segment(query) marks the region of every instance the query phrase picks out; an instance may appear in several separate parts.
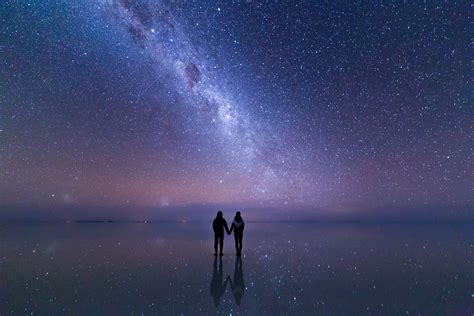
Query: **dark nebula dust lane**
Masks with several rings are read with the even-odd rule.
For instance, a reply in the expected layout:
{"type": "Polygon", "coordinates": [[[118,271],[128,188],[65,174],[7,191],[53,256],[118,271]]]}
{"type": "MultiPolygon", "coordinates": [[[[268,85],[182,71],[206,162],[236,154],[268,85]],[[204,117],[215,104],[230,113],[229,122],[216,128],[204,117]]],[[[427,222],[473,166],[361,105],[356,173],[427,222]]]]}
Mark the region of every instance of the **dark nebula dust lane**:
{"type": "Polygon", "coordinates": [[[375,4],[370,3],[240,2],[103,0],[76,2],[69,1],[11,2],[1,3],[0,50],[0,202],[5,217],[74,217],[83,214],[105,214],[115,207],[125,210],[118,215],[131,218],[172,213],[191,204],[275,210],[275,216],[293,217],[382,218],[464,219],[472,208],[472,95],[470,87],[471,42],[468,2],[375,4]]]}

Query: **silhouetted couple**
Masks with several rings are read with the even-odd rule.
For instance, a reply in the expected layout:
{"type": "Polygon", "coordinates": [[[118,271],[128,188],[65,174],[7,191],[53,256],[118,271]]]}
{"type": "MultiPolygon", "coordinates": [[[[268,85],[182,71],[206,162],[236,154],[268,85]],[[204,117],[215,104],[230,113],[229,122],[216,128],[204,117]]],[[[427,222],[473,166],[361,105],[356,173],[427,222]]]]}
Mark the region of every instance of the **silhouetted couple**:
{"type": "Polygon", "coordinates": [[[244,275],[243,276],[242,260],[240,256],[237,256],[235,261],[234,274],[232,280],[228,274],[224,282],[223,277],[223,268],[222,257],[219,257],[219,267],[217,263],[217,258],[214,259],[213,269],[213,273],[210,286],[210,291],[214,301],[216,308],[220,303],[220,301],[224,293],[228,282],[230,282],[230,285],[236,304],[240,305],[245,290],[244,275]]]}
{"type": "Polygon", "coordinates": [[[215,252],[214,255],[217,256],[218,250],[218,245],[220,246],[220,250],[219,255],[221,256],[223,255],[224,229],[229,236],[234,231],[235,246],[236,250],[236,255],[239,256],[241,255],[242,247],[242,243],[244,227],[244,222],[241,216],[241,212],[237,212],[232,223],[230,230],[229,229],[226,221],[223,217],[222,211],[218,211],[217,215],[213,222],[213,228],[215,236],[214,241],[214,248],[215,252]]]}

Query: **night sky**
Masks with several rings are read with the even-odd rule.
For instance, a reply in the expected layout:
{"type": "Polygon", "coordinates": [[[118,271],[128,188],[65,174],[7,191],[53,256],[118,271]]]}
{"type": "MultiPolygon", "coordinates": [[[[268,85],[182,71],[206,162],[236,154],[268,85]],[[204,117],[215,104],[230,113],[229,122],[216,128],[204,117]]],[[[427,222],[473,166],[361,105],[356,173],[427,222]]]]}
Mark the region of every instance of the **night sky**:
{"type": "Polygon", "coordinates": [[[72,1],[5,1],[0,6],[0,216],[41,217],[120,216],[110,209],[120,209],[120,215],[134,219],[181,211],[199,216],[201,209],[242,208],[245,215],[258,217],[255,210],[272,210],[288,218],[321,214],[342,218],[363,218],[365,213],[377,217],[462,219],[473,216],[472,122],[474,118],[472,87],[471,7],[468,1],[411,2],[287,1],[174,1],[94,0],[72,1]]]}

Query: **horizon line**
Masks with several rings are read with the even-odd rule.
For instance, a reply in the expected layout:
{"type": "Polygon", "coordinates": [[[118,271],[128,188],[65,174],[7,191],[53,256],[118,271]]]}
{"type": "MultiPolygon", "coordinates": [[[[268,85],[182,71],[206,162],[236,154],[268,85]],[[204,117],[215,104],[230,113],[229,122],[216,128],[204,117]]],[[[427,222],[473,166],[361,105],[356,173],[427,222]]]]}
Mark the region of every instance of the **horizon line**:
{"type": "MultiPolygon", "coordinates": [[[[306,220],[249,220],[244,222],[251,223],[257,223],[293,224],[467,224],[474,224],[474,219],[449,219],[445,220],[433,219],[392,219],[382,220],[372,219],[344,220],[340,219],[328,220],[329,219],[323,220],[310,219],[306,220]]],[[[49,223],[64,224],[146,224],[153,224],[158,223],[167,224],[180,224],[203,223],[211,223],[213,219],[207,220],[137,220],[103,219],[81,219],[71,220],[49,219],[0,219],[0,224],[16,223],[45,224],[49,223]]]]}

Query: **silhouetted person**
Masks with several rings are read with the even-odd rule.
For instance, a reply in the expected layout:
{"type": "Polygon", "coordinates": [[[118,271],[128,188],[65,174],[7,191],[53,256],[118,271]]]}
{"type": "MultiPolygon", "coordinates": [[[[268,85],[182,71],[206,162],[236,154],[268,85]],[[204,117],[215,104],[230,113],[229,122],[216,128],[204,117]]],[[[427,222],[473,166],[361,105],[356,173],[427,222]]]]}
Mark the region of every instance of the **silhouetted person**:
{"type": "Polygon", "coordinates": [[[244,282],[243,270],[242,265],[242,260],[240,256],[236,257],[234,272],[233,281],[228,275],[226,279],[230,281],[230,285],[235,301],[237,305],[240,305],[242,298],[246,288],[244,282]]]}
{"type": "Polygon", "coordinates": [[[211,294],[213,297],[215,306],[217,307],[220,303],[221,298],[223,295],[225,291],[225,289],[227,285],[228,280],[227,277],[224,283],[223,282],[223,266],[222,257],[220,257],[219,260],[219,268],[217,265],[217,258],[214,258],[213,269],[213,273],[210,285],[210,290],[211,294]]]}
{"type": "Polygon", "coordinates": [[[216,217],[213,222],[214,237],[214,248],[215,252],[214,255],[217,256],[218,250],[218,243],[220,246],[220,254],[222,257],[223,253],[224,231],[225,230],[229,234],[230,234],[226,220],[223,218],[223,214],[222,211],[218,211],[216,217]]]}
{"type": "Polygon", "coordinates": [[[229,234],[231,234],[233,230],[234,231],[234,235],[236,252],[237,256],[241,256],[244,226],[245,226],[240,212],[236,212],[233,223],[232,223],[229,234]]]}

